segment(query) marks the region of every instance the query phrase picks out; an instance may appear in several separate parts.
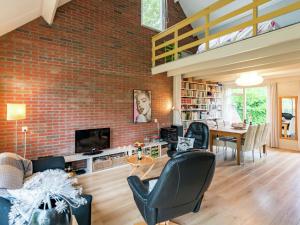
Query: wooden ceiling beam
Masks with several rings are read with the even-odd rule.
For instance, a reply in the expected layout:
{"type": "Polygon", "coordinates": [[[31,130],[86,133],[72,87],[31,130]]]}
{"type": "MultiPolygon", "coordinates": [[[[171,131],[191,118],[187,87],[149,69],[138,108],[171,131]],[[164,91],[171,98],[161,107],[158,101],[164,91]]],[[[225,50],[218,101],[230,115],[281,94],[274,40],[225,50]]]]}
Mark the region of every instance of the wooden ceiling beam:
{"type": "Polygon", "coordinates": [[[52,24],[54,19],[57,8],[71,1],[72,0],[42,0],[42,6],[41,15],[46,22],[50,25],[52,24]]]}

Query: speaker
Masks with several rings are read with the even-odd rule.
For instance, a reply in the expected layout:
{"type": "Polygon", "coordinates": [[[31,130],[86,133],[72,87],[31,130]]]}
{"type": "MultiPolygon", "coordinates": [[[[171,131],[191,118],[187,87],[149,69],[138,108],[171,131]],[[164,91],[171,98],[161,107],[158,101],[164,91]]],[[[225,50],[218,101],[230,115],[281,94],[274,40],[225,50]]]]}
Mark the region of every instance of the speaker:
{"type": "Polygon", "coordinates": [[[183,137],[183,126],[181,125],[172,125],[171,128],[175,128],[177,133],[177,138],[178,136],[183,137]]]}
{"type": "Polygon", "coordinates": [[[171,125],[173,126],[169,127],[161,128],[160,132],[160,136],[163,140],[168,142],[172,141],[176,141],[178,140],[178,136],[183,136],[183,126],[171,125]]]}

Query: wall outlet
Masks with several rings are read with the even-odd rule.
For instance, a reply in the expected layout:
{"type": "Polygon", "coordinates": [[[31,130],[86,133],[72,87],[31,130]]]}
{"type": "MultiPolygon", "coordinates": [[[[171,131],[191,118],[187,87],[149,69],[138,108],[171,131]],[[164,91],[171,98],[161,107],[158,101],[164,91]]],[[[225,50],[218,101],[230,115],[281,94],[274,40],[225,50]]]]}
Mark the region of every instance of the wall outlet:
{"type": "Polygon", "coordinates": [[[23,126],[22,128],[22,132],[24,132],[24,133],[28,131],[28,127],[27,126],[23,126]]]}

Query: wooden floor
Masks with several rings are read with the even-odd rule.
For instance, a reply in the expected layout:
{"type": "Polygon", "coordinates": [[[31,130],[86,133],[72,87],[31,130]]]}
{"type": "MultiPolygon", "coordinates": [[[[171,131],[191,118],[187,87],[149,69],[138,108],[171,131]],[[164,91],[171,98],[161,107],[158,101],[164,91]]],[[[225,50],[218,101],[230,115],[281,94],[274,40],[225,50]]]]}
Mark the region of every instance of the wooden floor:
{"type": "MultiPolygon", "coordinates": [[[[239,166],[235,166],[235,161],[230,159],[224,162],[222,153],[218,155],[218,162],[213,182],[205,196],[200,212],[195,214],[191,213],[173,220],[182,225],[294,225],[300,225],[300,153],[284,151],[269,151],[268,155],[260,160],[257,154],[255,163],[252,163],[251,154],[245,157],[245,165],[239,166]]],[[[79,178],[79,182],[83,185],[84,191],[93,195],[92,216],[93,225],[131,225],[142,220],[133,200],[132,195],[127,183],[126,179],[131,170],[130,166],[124,166],[106,171],[100,172],[85,176],[79,178]]],[[[150,174],[150,177],[159,175],[165,163],[168,159],[166,157],[157,162],[153,170],[150,174]]]]}

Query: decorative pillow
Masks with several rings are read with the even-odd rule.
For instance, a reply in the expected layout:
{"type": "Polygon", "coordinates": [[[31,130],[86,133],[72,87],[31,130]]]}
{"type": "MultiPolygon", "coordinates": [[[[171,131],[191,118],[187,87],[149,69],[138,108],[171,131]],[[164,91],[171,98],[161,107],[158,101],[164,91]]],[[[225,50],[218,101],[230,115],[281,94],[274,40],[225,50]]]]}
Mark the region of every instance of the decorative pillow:
{"type": "Polygon", "coordinates": [[[193,148],[194,144],[195,138],[194,138],[178,137],[178,142],[176,150],[179,152],[186,151],[191,148],[193,148]]]}
{"type": "Polygon", "coordinates": [[[22,187],[23,183],[24,177],[30,176],[32,173],[32,162],[29,160],[27,160],[16,154],[12,153],[1,153],[0,156],[0,188],[9,189],[18,189],[22,187]]]}

